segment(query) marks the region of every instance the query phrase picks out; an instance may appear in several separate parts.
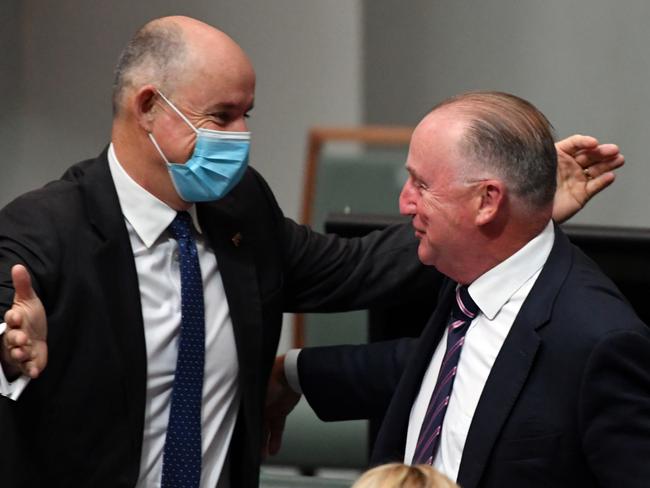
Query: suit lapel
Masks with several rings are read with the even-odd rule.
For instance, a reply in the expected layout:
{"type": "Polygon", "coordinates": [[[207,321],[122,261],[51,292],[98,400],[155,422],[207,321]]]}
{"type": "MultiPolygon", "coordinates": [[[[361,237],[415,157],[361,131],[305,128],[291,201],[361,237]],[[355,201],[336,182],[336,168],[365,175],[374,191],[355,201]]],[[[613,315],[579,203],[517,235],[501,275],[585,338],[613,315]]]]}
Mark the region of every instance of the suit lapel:
{"type": "MultiPolygon", "coordinates": [[[[136,453],[141,452],[147,373],[145,337],[137,273],[128,234],[108,165],[105,150],[98,159],[87,164],[80,170],[76,169],[64,175],[64,179],[80,181],[93,234],[92,248],[94,269],[105,301],[105,309],[96,313],[105,315],[112,329],[117,349],[116,358],[121,366],[121,374],[125,387],[125,398],[132,421],[136,453]]],[[[245,230],[241,228],[238,204],[234,196],[230,195],[218,202],[197,206],[199,220],[209,242],[216,255],[228,302],[233,325],[239,364],[240,384],[248,387],[243,393],[250,392],[259,382],[261,350],[261,333],[255,325],[261,323],[261,307],[254,263],[245,230]]],[[[257,402],[242,402],[250,408],[257,402]]]]}
{"type": "MultiPolygon", "coordinates": [[[[216,255],[225,290],[233,326],[238,357],[240,381],[244,393],[253,391],[248,388],[257,389],[261,368],[262,332],[259,326],[262,322],[262,313],[258,283],[251,245],[247,238],[248,234],[243,224],[246,220],[241,217],[242,208],[236,197],[231,193],[218,202],[197,206],[199,220],[210,244],[216,255]]],[[[246,409],[258,404],[253,402],[243,402],[246,409]]]]}
{"type": "Polygon", "coordinates": [[[446,280],[441,287],[437,303],[439,304],[432,315],[418,340],[417,345],[411,360],[405,369],[380,429],[373,452],[371,463],[376,464],[402,459],[404,454],[411,408],[418,395],[423,377],[428,367],[434,352],[444,332],[448,319],[456,283],[450,280],[446,280]]]}
{"type": "Polygon", "coordinates": [[[98,277],[97,284],[102,292],[105,305],[104,309],[95,311],[100,316],[105,318],[111,329],[117,350],[114,356],[120,367],[125,393],[124,401],[133,426],[135,452],[140,453],[143,428],[143,413],[145,405],[147,367],[144,330],[137,273],[128,234],[108,165],[105,150],[100,157],[85,168],[83,176],[80,180],[89,221],[93,230],[93,240],[90,244],[92,250],[94,275],[98,277]]]}
{"type": "Polygon", "coordinates": [[[549,321],[555,299],[559,289],[569,270],[571,258],[570,245],[567,238],[556,225],[554,246],[544,267],[518,314],[488,377],[472,420],[464,448],[457,481],[464,488],[473,488],[477,486],[486,467],[493,448],[534,364],[534,360],[541,341],[537,330],[549,321]]]}
{"type": "Polygon", "coordinates": [[[539,325],[541,317],[536,317],[522,308],[498,356],[487,380],[470,426],[463,453],[457,481],[464,488],[476,487],[488,461],[490,453],[513,406],[527,378],[540,342],[539,337],[531,325],[539,325]]]}

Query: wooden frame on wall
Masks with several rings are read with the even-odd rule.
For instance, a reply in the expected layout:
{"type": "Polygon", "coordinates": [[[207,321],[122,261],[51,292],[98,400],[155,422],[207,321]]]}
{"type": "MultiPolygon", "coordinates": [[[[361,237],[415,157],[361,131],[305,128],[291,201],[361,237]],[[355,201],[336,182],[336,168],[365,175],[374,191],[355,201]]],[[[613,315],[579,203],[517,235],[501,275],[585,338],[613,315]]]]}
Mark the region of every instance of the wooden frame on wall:
{"type": "MultiPolygon", "coordinates": [[[[371,146],[405,146],[409,144],[413,130],[413,127],[395,126],[361,126],[357,127],[315,127],[310,130],[308,136],[306,165],[305,167],[301,213],[301,223],[311,225],[313,217],[313,209],[316,191],[318,168],[324,145],[333,142],[346,142],[359,143],[371,146]]],[[[305,346],[304,314],[295,314],[293,325],[293,348],[301,348],[305,346]]]]}

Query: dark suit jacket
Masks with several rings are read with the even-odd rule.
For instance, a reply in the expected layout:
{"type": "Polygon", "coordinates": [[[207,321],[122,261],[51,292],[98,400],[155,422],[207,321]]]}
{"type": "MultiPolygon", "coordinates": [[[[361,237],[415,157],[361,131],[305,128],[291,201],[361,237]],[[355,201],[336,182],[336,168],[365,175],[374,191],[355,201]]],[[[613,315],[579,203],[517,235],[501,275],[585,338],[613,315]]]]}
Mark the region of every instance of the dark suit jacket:
{"type": "MultiPolygon", "coordinates": [[[[48,316],[49,363],[41,377],[31,383],[16,403],[0,397],[0,486],[133,487],[138,477],[142,441],[147,367],[138,281],[128,235],[104,152],[99,158],[75,165],[58,181],[15,200],[0,212],[0,313],[4,313],[14,299],[9,267],[17,262],[27,264],[48,316]]],[[[230,468],[233,487],[257,487],[260,461],[261,417],[267,381],[276,350],[284,311],[332,311],[365,307],[378,301],[393,300],[395,286],[408,293],[426,289],[422,284],[437,277],[419,265],[410,228],[394,228],[363,240],[343,240],[317,234],[284,218],[264,180],[250,168],[239,185],[225,198],[215,203],[197,205],[199,220],[218,261],[232,319],[239,362],[241,403],[230,451],[230,468]],[[231,240],[238,231],[242,237],[238,246],[231,240]]]]}
{"type": "MultiPolygon", "coordinates": [[[[552,252],[537,281],[520,311],[490,373],[472,421],[461,460],[458,482],[463,488],[488,487],[584,487],[599,486],[648,487],[650,479],[650,333],[612,283],[556,227],[556,239],[552,252]]],[[[365,346],[304,349],[299,356],[299,377],[307,399],[323,420],[380,417],[385,413],[372,456],[372,464],[403,459],[409,415],[423,376],[443,332],[455,283],[448,282],[442,288],[439,307],[418,340],[408,339],[365,346]]]]}

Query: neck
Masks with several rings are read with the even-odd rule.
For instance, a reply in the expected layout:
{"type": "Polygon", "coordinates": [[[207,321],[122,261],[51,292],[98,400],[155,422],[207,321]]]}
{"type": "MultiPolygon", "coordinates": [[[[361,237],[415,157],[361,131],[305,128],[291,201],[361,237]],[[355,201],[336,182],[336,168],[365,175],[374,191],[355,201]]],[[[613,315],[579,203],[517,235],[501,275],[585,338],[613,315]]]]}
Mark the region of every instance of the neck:
{"type": "Polygon", "coordinates": [[[496,233],[494,228],[483,228],[479,237],[476,241],[476,245],[471,247],[475,250],[464,253],[473,261],[467,263],[451,277],[456,281],[462,284],[469,284],[516,253],[542,232],[550,220],[550,216],[546,218],[536,218],[522,219],[517,222],[511,222],[496,233]]]}
{"type": "Polygon", "coordinates": [[[180,211],[189,209],[192,204],[184,201],[178,195],[173,185],[165,163],[155,149],[146,134],[142,137],[141,130],[124,128],[120,124],[114,123],[111,138],[117,159],[124,170],[137,184],[175,210],[180,211]]]}

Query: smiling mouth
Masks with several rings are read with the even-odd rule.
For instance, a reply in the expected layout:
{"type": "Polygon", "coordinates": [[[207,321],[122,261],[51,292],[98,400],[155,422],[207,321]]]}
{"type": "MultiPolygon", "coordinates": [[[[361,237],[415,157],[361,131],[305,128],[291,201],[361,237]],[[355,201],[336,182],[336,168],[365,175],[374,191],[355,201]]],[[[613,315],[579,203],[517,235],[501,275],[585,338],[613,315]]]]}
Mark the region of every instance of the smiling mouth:
{"type": "Polygon", "coordinates": [[[424,236],[424,230],[421,229],[416,226],[414,221],[413,219],[411,223],[415,233],[416,237],[421,237],[423,234],[424,236]]]}

